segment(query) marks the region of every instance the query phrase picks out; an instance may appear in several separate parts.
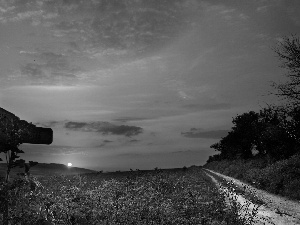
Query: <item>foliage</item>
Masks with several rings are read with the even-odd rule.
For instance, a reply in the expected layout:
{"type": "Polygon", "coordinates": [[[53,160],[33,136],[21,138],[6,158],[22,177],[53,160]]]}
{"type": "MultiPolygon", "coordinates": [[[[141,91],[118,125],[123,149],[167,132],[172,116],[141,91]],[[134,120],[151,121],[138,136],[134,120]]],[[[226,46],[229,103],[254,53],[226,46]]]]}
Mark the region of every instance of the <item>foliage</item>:
{"type": "MultiPolygon", "coordinates": [[[[16,167],[25,168],[24,174],[29,175],[29,168],[37,164],[37,162],[29,161],[29,165],[25,164],[25,160],[18,158],[21,157],[17,154],[24,153],[23,151],[19,149],[19,145],[25,140],[29,138],[34,137],[34,132],[35,126],[32,124],[20,119],[15,116],[7,116],[5,115],[0,118],[0,153],[4,153],[6,159],[7,169],[6,174],[5,183],[0,191],[0,199],[2,203],[2,211],[4,219],[4,224],[7,225],[8,223],[8,218],[9,210],[8,206],[9,196],[8,192],[15,188],[9,182],[9,175],[12,168],[16,167]]],[[[0,161],[2,161],[1,157],[0,161]]]]}
{"type": "Polygon", "coordinates": [[[232,121],[234,125],[228,135],[221,139],[221,141],[211,146],[213,148],[221,152],[220,157],[224,159],[225,158],[231,159],[238,158],[242,158],[246,159],[252,157],[252,149],[254,145],[259,147],[259,139],[262,128],[262,125],[259,120],[260,114],[253,111],[236,116],[232,121]]]}
{"type": "Polygon", "coordinates": [[[267,155],[276,161],[276,160],[288,158],[299,151],[300,129],[300,109],[293,108],[291,109],[287,109],[283,107],[269,106],[270,107],[261,109],[259,113],[252,111],[236,116],[233,120],[234,125],[228,135],[224,137],[217,143],[210,146],[221,153],[214,157],[210,157],[207,162],[210,162],[215,160],[243,158],[244,159],[248,159],[253,157],[252,151],[253,149],[257,150],[260,155],[267,155]]]}
{"type": "Polygon", "coordinates": [[[218,142],[210,146],[212,148],[221,153],[211,157],[206,161],[209,163],[226,159],[249,159],[253,157],[252,151],[257,150],[259,155],[267,155],[268,159],[268,163],[283,159],[287,159],[300,151],[300,62],[300,39],[294,35],[283,38],[274,49],[275,52],[282,63],[281,67],[285,68],[288,72],[286,75],[288,81],[280,84],[272,83],[278,92],[277,96],[284,97],[288,102],[282,106],[269,106],[262,109],[257,113],[252,111],[238,115],[233,119],[233,126],[226,137],[224,137],[218,142]]]}
{"type": "Polygon", "coordinates": [[[300,99],[300,42],[299,37],[293,35],[290,37],[284,37],[282,41],[278,43],[278,46],[274,50],[282,64],[281,67],[287,70],[289,72],[285,75],[289,80],[284,83],[279,84],[275,83],[272,85],[277,89],[278,93],[277,95],[287,100],[294,105],[299,105],[300,99]]]}
{"type": "Polygon", "coordinates": [[[208,161],[207,159],[207,163],[214,162],[212,161],[217,161],[221,160],[220,154],[216,154],[212,156],[209,156],[208,161]]]}
{"type": "Polygon", "coordinates": [[[19,146],[23,141],[25,139],[32,136],[34,133],[35,125],[34,125],[23,120],[21,120],[17,117],[7,117],[5,116],[0,119],[0,153],[4,153],[6,157],[7,168],[7,172],[6,181],[8,181],[8,176],[11,169],[15,167],[25,167],[25,172],[29,172],[29,167],[37,164],[38,163],[29,161],[29,166],[25,164],[25,160],[19,159],[20,156],[17,154],[24,153],[23,151],[19,149],[19,146]]]}
{"type": "Polygon", "coordinates": [[[259,184],[267,190],[271,192],[276,194],[285,195],[289,197],[293,197],[299,200],[300,198],[300,193],[295,190],[291,190],[291,186],[300,181],[299,176],[300,178],[300,155],[295,155],[289,159],[278,161],[260,171],[257,178],[259,184]],[[291,185],[292,181],[294,183],[291,185]]]}
{"type": "Polygon", "coordinates": [[[56,176],[40,178],[39,182],[34,178],[32,182],[35,184],[35,188],[30,189],[29,181],[21,179],[15,181],[15,189],[10,190],[9,195],[10,195],[9,202],[10,206],[9,219],[12,224],[42,224],[42,221],[47,221],[53,224],[244,224],[242,220],[237,217],[236,208],[230,210],[226,207],[224,197],[205,174],[201,169],[189,168],[188,172],[180,170],[171,172],[167,171],[137,172],[133,176],[133,172],[129,172],[126,176],[107,179],[103,178],[104,174],[79,176],[56,176]]]}
{"type": "Polygon", "coordinates": [[[296,131],[298,127],[297,114],[294,108],[289,110],[284,107],[273,106],[269,106],[269,108],[266,108],[260,111],[260,122],[263,128],[259,134],[259,146],[258,151],[262,154],[268,154],[272,158],[276,160],[288,158],[297,152],[299,144],[297,140],[299,137],[296,131]]]}

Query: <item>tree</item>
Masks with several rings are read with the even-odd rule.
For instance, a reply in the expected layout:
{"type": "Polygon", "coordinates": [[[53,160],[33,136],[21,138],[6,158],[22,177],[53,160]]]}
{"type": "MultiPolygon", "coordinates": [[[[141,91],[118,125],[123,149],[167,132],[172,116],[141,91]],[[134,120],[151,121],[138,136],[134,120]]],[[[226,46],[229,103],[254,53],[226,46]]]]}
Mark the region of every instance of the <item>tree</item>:
{"type": "MultiPolygon", "coordinates": [[[[5,155],[7,166],[6,177],[5,182],[7,183],[9,179],[9,174],[12,168],[17,167],[25,167],[25,172],[30,171],[25,166],[25,160],[19,159],[17,158],[21,157],[17,154],[24,153],[23,151],[19,149],[19,144],[23,143],[24,137],[29,137],[35,134],[33,131],[35,127],[34,125],[25,121],[21,121],[18,117],[13,117],[5,116],[0,119],[0,154],[2,151],[5,155]]],[[[37,164],[32,162],[31,161],[30,165],[37,164]]],[[[1,157],[0,161],[2,161],[1,157]]]]}
{"type": "Polygon", "coordinates": [[[291,138],[295,140],[298,146],[300,146],[300,109],[299,107],[295,107],[288,111],[287,116],[287,118],[284,124],[284,126],[288,133],[291,138]]]}
{"type": "Polygon", "coordinates": [[[209,156],[208,160],[205,162],[208,163],[215,161],[218,161],[222,159],[220,156],[220,154],[214,154],[216,155],[209,156]]]}
{"type": "Polygon", "coordinates": [[[287,108],[283,106],[269,106],[269,108],[266,108],[260,111],[260,121],[263,125],[263,129],[261,134],[259,140],[261,144],[262,153],[267,154],[276,160],[280,159],[284,159],[290,157],[298,151],[299,141],[300,116],[300,112],[299,108],[287,108]]]}
{"type": "Polygon", "coordinates": [[[280,66],[288,71],[286,75],[288,81],[278,84],[274,82],[272,86],[276,88],[278,92],[276,95],[282,97],[287,100],[294,105],[299,105],[300,101],[300,42],[299,37],[293,35],[290,37],[284,37],[282,41],[279,42],[278,46],[273,49],[277,55],[282,63],[280,66]]]}
{"type": "MultiPolygon", "coordinates": [[[[294,35],[290,37],[286,37],[273,49],[282,63],[281,67],[288,71],[286,75],[288,79],[285,83],[278,84],[274,82],[272,86],[279,92],[275,95],[282,97],[288,101],[287,105],[281,107],[271,106],[262,110],[258,113],[251,111],[233,118],[233,127],[226,137],[222,138],[219,142],[209,146],[221,154],[215,158],[229,159],[241,157],[245,159],[252,157],[252,150],[254,146],[260,155],[268,155],[276,160],[289,157],[299,151],[300,143],[300,39],[294,35]]],[[[214,158],[210,158],[212,161],[214,158]]]]}
{"type": "MultiPolygon", "coordinates": [[[[9,183],[9,175],[12,168],[16,167],[25,168],[24,175],[29,175],[29,168],[37,164],[37,162],[29,161],[29,164],[25,164],[25,160],[19,158],[19,154],[24,152],[19,149],[19,145],[23,143],[44,143],[42,142],[48,143],[52,142],[52,129],[50,133],[49,133],[49,129],[45,129],[48,131],[47,133],[43,133],[39,132],[44,128],[38,128],[34,125],[18,118],[18,117],[11,113],[1,108],[0,109],[0,153],[4,153],[6,161],[7,169],[6,173],[5,182],[0,191],[0,214],[2,211],[3,217],[3,224],[8,225],[9,223],[9,192],[17,187],[13,183],[9,183]]],[[[35,188],[37,186],[33,180],[29,180],[30,186],[31,188],[35,188]]],[[[2,161],[1,157],[0,161],[2,161]]]]}
{"type": "MultiPolygon", "coordinates": [[[[25,167],[25,173],[29,173],[29,166],[25,164],[25,160],[19,158],[18,154],[25,153],[18,148],[22,141],[22,136],[30,136],[30,130],[31,124],[27,125],[23,123],[19,123],[19,118],[9,114],[5,116],[2,116],[0,120],[0,152],[4,153],[6,160],[7,168],[4,188],[0,192],[0,199],[3,204],[0,211],[3,211],[3,221],[5,225],[9,224],[8,223],[9,217],[9,212],[8,208],[9,206],[8,191],[13,188],[8,184],[9,179],[9,175],[12,168],[19,166],[20,167],[25,167]],[[28,127],[28,129],[25,128],[28,127]]],[[[34,165],[38,163],[29,162],[34,165]]],[[[1,157],[0,161],[2,161],[1,157]]]]}
{"type": "MultiPolygon", "coordinates": [[[[299,151],[300,133],[300,108],[294,108],[293,110],[275,106],[270,106],[263,109],[258,113],[252,111],[236,116],[233,120],[234,125],[228,135],[222,138],[219,142],[212,145],[210,147],[220,152],[219,159],[229,159],[242,158],[247,159],[252,157],[252,150],[254,147],[258,151],[259,155],[267,155],[273,160],[285,159],[293,155],[299,151]]],[[[215,160],[213,157],[209,160],[215,160]]]]}
{"type": "Polygon", "coordinates": [[[261,127],[259,121],[259,114],[253,111],[236,116],[232,121],[234,125],[230,131],[229,131],[227,136],[222,138],[219,142],[212,145],[211,148],[221,152],[220,157],[227,158],[231,159],[240,157],[246,159],[252,157],[252,149],[254,145],[259,146],[259,135],[261,131],[261,127]]]}
{"type": "Polygon", "coordinates": [[[231,131],[230,131],[227,136],[223,137],[219,142],[212,145],[210,147],[216,150],[221,152],[220,154],[220,158],[227,159],[232,159],[236,158],[240,155],[243,150],[242,146],[241,145],[241,138],[238,133],[231,131]]]}

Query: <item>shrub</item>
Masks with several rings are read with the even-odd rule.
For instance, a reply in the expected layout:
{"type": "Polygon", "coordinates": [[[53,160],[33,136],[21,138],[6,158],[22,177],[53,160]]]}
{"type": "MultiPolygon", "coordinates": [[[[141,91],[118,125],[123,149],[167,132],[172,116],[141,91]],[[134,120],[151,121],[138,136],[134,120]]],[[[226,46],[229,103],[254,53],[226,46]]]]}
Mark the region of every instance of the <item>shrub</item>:
{"type": "Polygon", "coordinates": [[[278,161],[271,165],[263,169],[260,174],[259,177],[260,182],[262,182],[267,190],[273,193],[278,194],[285,194],[289,193],[285,190],[287,187],[291,182],[295,183],[298,180],[300,180],[300,157],[299,155],[295,155],[289,159],[278,161]]]}

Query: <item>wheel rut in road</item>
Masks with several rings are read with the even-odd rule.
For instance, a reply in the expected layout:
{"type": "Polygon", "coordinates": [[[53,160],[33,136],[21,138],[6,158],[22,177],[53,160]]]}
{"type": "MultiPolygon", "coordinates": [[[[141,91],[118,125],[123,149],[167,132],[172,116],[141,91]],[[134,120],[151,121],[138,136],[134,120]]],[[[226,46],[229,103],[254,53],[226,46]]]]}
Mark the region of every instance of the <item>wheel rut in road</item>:
{"type": "Polygon", "coordinates": [[[261,224],[270,225],[268,224],[283,225],[293,225],[300,224],[300,202],[293,201],[283,197],[274,195],[262,190],[255,188],[250,185],[233,178],[224,175],[208,169],[204,169],[207,176],[209,176],[219,189],[223,193],[228,196],[226,200],[229,205],[229,198],[235,198],[237,202],[244,206],[239,215],[245,217],[249,216],[250,212],[257,208],[257,214],[255,218],[254,224],[260,225],[261,224]],[[219,182],[218,182],[216,178],[220,178],[235,185],[239,190],[244,190],[244,194],[237,193],[232,191],[232,188],[229,188],[219,182]],[[262,204],[258,204],[250,199],[259,199],[262,204]],[[247,198],[251,196],[254,198],[247,198]]]}

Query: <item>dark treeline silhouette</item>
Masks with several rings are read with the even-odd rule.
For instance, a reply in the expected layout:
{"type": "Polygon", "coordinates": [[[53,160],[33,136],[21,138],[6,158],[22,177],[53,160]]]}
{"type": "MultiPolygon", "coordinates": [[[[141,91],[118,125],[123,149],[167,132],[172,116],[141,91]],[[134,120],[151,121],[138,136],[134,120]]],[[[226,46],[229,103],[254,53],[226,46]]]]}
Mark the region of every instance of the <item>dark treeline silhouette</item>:
{"type": "Polygon", "coordinates": [[[276,93],[271,93],[281,98],[284,102],[277,105],[269,105],[258,112],[251,111],[236,116],[233,120],[233,126],[226,136],[210,147],[220,153],[209,157],[204,167],[241,180],[256,187],[272,193],[284,196],[294,200],[300,200],[300,189],[299,191],[300,179],[299,173],[300,165],[300,61],[300,40],[294,35],[291,36],[283,39],[274,50],[282,63],[282,67],[287,71],[286,78],[288,78],[286,82],[278,84],[274,82],[272,86],[276,89],[276,93]]]}
{"type": "Polygon", "coordinates": [[[257,112],[251,111],[235,117],[232,121],[234,125],[228,133],[228,135],[224,137],[218,142],[210,147],[221,153],[209,157],[208,162],[225,159],[238,159],[236,158],[248,159],[254,157],[267,156],[275,160],[284,159],[288,158],[298,152],[299,152],[300,128],[300,110],[298,107],[289,109],[282,107],[270,106],[257,112]]]}
{"type": "Polygon", "coordinates": [[[233,125],[227,136],[223,137],[220,141],[210,146],[220,153],[209,157],[207,163],[227,159],[238,159],[236,158],[247,159],[262,156],[266,156],[274,161],[288,158],[300,151],[300,88],[300,42],[298,37],[293,36],[283,38],[274,49],[274,50],[282,64],[280,66],[288,71],[285,76],[288,78],[286,82],[278,84],[274,82],[272,85],[275,89],[277,93],[273,93],[286,101],[279,106],[273,105],[269,105],[258,112],[250,111],[236,116],[233,120],[233,125]],[[253,155],[254,152],[258,154],[253,155]]]}

